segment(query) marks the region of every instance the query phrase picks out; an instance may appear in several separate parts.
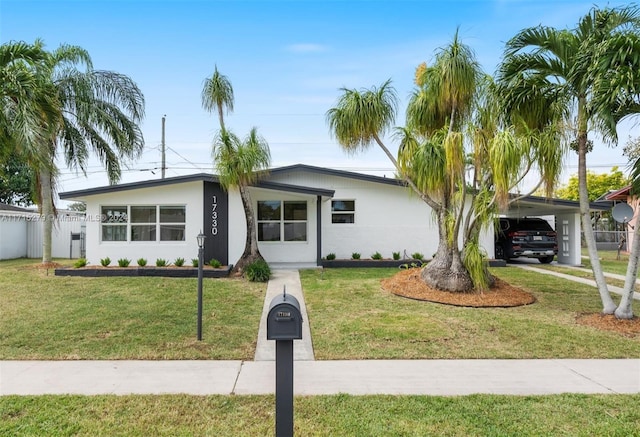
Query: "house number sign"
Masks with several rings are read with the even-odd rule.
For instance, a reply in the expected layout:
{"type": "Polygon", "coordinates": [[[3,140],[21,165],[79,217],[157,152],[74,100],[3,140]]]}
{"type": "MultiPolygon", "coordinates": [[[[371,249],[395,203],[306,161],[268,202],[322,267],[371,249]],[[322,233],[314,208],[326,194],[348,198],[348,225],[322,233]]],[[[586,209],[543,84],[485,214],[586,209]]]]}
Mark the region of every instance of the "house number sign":
{"type": "Polygon", "coordinates": [[[215,237],[218,233],[218,224],[217,217],[218,219],[217,205],[218,207],[217,200],[217,196],[213,195],[215,196],[212,196],[211,217],[212,221],[211,222],[211,234],[215,237]]]}

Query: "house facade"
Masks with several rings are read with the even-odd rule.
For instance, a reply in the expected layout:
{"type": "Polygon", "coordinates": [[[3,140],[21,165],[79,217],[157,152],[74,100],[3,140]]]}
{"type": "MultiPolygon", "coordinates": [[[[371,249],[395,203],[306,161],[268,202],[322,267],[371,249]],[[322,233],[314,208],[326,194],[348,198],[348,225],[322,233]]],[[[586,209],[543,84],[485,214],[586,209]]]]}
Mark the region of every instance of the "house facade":
{"type": "MultiPolygon", "coordinates": [[[[436,252],[438,242],[437,229],[429,207],[416,197],[399,180],[303,165],[272,169],[267,176],[250,188],[260,252],[269,263],[296,263],[319,265],[321,258],[332,252],[339,258],[350,258],[355,251],[368,258],[377,251],[389,259],[395,251],[408,257],[417,251],[429,258],[436,252]]],[[[237,190],[224,191],[213,174],[198,174],[61,193],[62,199],[86,202],[86,254],[90,264],[98,264],[101,258],[137,260],[144,257],[151,265],[158,257],[172,262],[177,258],[188,260],[197,257],[196,236],[202,231],[206,236],[204,254],[206,261],[215,258],[223,264],[235,264],[242,254],[246,239],[246,224],[242,203],[237,190]]],[[[488,233],[483,238],[483,246],[493,254],[493,237],[488,233]]]]}
{"type": "MultiPolygon", "coordinates": [[[[350,258],[355,251],[365,259],[377,252],[390,259],[393,252],[400,252],[402,258],[410,258],[413,253],[420,252],[429,260],[437,250],[438,240],[437,224],[430,208],[397,179],[374,176],[298,164],[270,170],[262,179],[249,189],[256,221],[256,230],[261,253],[269,263],[288,263],[320,265],[322,258],[333,252],[337,258],[350,258]]],[[[136,260],[143,257],[152,265],[158,257],[172,262],[178,257],[188,261],[198,256],[196,237],[202,231],[206,236],[204,254],[206,262],[215,258],[224,265],[235,264],[242,254],[246,239],[246,220],[238,190],[223,191],[215,175],[198,174],[60,193],[62,199],[86,202],[86,254],[90,264],[97,264],[103,258],[136,260]]],[[[579,264],[580,245],[577,203],[553,203],[530,199],[516,204],[513,214],[526,210],[539,215],[554,214],[566,232],[562,236],[564,250],[558,256],[563,262],[579,264]]],[[[481,234],[480,244],[491,259],[494,253],[494,237],[492,228],[481,234]]]]}

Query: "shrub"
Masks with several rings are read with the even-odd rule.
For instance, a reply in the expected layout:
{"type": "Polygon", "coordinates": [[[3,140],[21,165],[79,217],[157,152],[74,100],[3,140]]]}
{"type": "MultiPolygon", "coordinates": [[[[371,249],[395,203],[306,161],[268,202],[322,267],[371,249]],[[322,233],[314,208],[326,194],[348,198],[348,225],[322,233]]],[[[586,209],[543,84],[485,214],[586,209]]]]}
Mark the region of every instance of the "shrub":
{"type": "Polygon", "coordinates": [[[74,267],[77,268],[85,267],[88,263],[89,262],[85,259],[87,258],[80,258],[74,263],[74,267]]]}
{"type": "Polygon", "coordinates": [[[167,266],[167,260],[159,258],[160,259],[156,259],[156,263],[155,263],[157,267],[162,267],[167,266]]]}
{"type": "Polygon", "coordinates": [[[221,262],[219,260],[215,259],[211,259],[209,262],[209,265],[214,268],[218,268],[221,267],[221,262]]]}
{"type": "Polygon", "coordinates": [[[118,259],[118,262],[119,267],[128,267],[130,263],[130,260],[125,258],[118,259]]]}
{"type": "Polygon", "coordinates": [[[183,266],[185,262],[184,258],[178,258],[174,261],[174,265],[178,267],[182,267],[183,266]]]}
{"type": "Polygon", "coordinates": [[[100,262],[103,267],[106,267],[110,265],[111,261],[109,257],[108,257],[101,259],[100,262]]]}
{"type": "Polygon", "coordinates": [[[359,259],[361,258],[361,254],[357,252],[353,252],[355,253],[352,253],[352,257],[351,258],[355,260],[359,259]]]}
{"type": "Polygon", "coordinates": [[[147,265],[147,260],[144,258],[139,258],[137,261],[138,266],[143,267],[147,265]]]}
{"type": "Polygon", "coordinates": [[[382,258],[382,254],[381,256],[380,252],[376,252],[370,256],[374,260],[381,260],[382,258]]]}
{"type": "Polygon", "coordinates": [[[400,260],[400,252],[393,252],[392,254],[393,260],[400,260]]]}
{"type": "Polygon", "coordinates": [[[262,260],[258,260],[248,265],[245,270],[245,275],[249,281],[256,282],[267,282],[271,275],[271,271],[269,266],[266,261],[262,260]]]}
{"type": "Polygon", "coordinates": [[[424,256],[422,253],[416,252],[411,255],[412,257],[412,259],[421,260],[425,257],[424,256]]]}
{"type": "Polygon", "coordinates": [[[335,260],[336,256],[336,254],[334,253],[330,253],[326,256],[326,260],[335,260]]]}
{"type": "Polygon", "coordinates": [[[192,262],[192,266],[194,267],[198,267],[199,263],[199,262],[198,258],[194,258],[190,261],[192,262]]]}

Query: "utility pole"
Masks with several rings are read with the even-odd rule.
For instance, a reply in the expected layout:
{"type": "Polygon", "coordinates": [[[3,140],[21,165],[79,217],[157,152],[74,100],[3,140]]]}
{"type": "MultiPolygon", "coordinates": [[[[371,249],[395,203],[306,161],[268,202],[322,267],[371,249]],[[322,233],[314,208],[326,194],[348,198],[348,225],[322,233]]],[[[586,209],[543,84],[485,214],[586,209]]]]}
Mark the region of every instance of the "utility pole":
{"type": "Polygon", "coordinates": [[[161,168],[161,178],[164,179],[165,177],[166,160],[165,151],[165,122],[166,116],[165,114],[162,118],[162,136],[161,145],[162,149],[161,151],[162,155],[161,168]]]}

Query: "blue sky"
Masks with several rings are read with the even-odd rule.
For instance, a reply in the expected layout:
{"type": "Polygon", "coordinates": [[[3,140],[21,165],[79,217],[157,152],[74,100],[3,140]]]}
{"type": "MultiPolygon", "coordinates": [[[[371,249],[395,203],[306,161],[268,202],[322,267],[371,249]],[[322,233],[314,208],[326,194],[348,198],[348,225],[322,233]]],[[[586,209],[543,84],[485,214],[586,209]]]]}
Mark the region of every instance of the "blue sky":
{"type": "MultiPolygon", "coordinates": [[[[78,45],[90,52],[96,69],[114,70],[128,75],[141,87],[146,99],[146,117],[142,127],[146,143],[144,155],[124,172],[122,183],[160,177],[161,118],[166,114],[167,177],[212,170],[211,142],[218,128],[217,117],[202,110],[200,95],[204,79],[212,74],[214,65],[231,80],[235,94],[235,111],[225,118],[227,126],[242,137],[255,125],[270,144],[273,167],[299,163],[392,176],[392,166],[382,152],[375,148],[353,157],[343,153],[330,134],[324,116],[340,95],[339,88],[369,88],[390,78],[404,107],[412,89],[414,68],[423,61],[430,62],[436,49],[449,42],[458,27],[462,41],[472,47],[487,73],[494,73],[506,41],[522,28],[543,24],[560,28],[571,27],[595,4],[591,1],[572,0],[418,1],[266,1],[86,0],[62,1],[0,0],[0,42],[41,38],[51,50],[63,43],[78,45]]],[[[629,134],[638,135],[637,128],[627,122],[620,130],[620,146],[613,149],[600,145],[587,160],[595,172],[608,172],[613,165],[626,166],[621,150],[629,134]]],[[[58,190],[67,191],[103,185],[108,181],[98,161],[92,161],[86,178],[63,168],[58,190]]],[[[574,154],[567,159],[563,180],[577,172],[577,160],[574,154]]],[[[402,109],[395,124],[405,123],[402,109]]],[[[629,2],[598,3],[613,6],[629,2]]]]}

